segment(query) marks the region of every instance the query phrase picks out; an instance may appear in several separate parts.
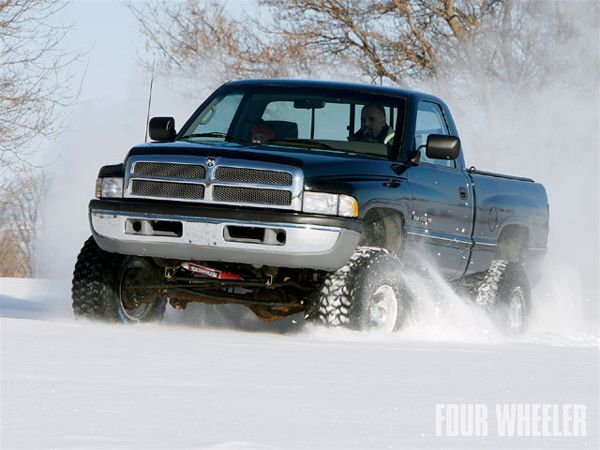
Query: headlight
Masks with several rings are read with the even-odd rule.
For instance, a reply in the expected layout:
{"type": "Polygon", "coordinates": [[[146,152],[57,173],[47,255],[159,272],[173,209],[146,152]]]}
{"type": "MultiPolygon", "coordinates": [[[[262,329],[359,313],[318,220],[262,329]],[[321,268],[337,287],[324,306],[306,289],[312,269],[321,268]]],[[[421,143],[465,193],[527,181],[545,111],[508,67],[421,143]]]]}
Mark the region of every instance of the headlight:
{"type": "Polygon", "coordinates": [[[345,195],[314,192],[304,192],[302,208],[303,212],[312,213],[331,215],[338,215],[346,217],[358,217],[358,204],[355,198],[345,195]]]}
{"type": "Polygon", "coordinates": [[[96,184],[96,198],[122,198],[123,190],[123,178],[109,177],[103,178],[98,178],[96,184]]]}
{"type": "Polygon", "coordinates": [[[303,202],[303,212],[332,215],[337,215],[339,196],[336,194],[305,192],[303,202]]]}
{"type": "Polygon", "coordinates": [[[346,217],[358,217],[358,202],[354,197],[346,195],[340,195],[339,200],[338,215],[346,217]]]}

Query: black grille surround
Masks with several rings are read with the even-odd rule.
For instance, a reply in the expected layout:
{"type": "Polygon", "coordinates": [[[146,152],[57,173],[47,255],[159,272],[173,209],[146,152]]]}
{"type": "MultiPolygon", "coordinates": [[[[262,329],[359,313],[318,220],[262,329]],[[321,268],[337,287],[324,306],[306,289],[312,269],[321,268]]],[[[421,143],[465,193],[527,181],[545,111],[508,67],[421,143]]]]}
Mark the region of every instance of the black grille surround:
{"type": "Polygon", "coordinates": [[[153,180],[133,179],[131,182],[131,193],[136,196],[153,197],[172,199],[184,199],[200,200],[204,198],[205,187],[201,184],[197,184],[174,182],[157,181],[153,180]]]}
{"type": "Polygon", "coordinates": [[[245,168],[223,166],[216,168],[214,175],[214,179],[220,181],[226,181],[257,184],[287,186],[291,186],[293,181],[292,173],[287,172],[245,168]]]}
{"type": "Polygon", "coordinates": [[[133,174],[138,175],[145,175],[165,177],[185,178],[196,179],[201,179],[205,178],[206,172],[204,165],[194,164],[169,163],[141,161],[134,164],[133,174]]]}
{"type": "Polygon", "coordinates": [[[290,191],[273,189],[264,189],[215,185],[213,188],[213,200],[219,202],[238,203],[242,203],[260,205],[270,205],[287,206],[291,204],[292,196],[290,191]]]}

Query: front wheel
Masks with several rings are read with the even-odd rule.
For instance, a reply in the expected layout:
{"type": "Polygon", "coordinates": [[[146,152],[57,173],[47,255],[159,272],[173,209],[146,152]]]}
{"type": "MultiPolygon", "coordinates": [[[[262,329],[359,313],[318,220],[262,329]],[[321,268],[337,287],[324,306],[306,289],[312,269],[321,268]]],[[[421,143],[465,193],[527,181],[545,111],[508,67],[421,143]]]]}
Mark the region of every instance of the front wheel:
{"type": "Polygon", "coordinates": [[[318,322],[330,326],[343,326],[358,330],[376,329],[387,332],[396,331],[406,323],[410,307],[410,294],[403,281],[402,266],[398,257],[384,249],[372,247],[359,247],[346,265],[337,271],[328,275],[318,293],[313,310],[313,316],[318,322]]]}
{"type": "Polygon", "coordinates": [[[155,290],[148,289],[148,285],[157,284],[160,280],[160,273],[158,268],[150,259],[122,255],[106,252],[99,248],[93,238],[89,238],[85,243],[78,257],[73,275],[72,292],[73,309],[76,317],[80,317],[104,321],[129,323],[134,322],[160,321],[164,315],[166,307],[166,299],[159,296],[155,290]]]}

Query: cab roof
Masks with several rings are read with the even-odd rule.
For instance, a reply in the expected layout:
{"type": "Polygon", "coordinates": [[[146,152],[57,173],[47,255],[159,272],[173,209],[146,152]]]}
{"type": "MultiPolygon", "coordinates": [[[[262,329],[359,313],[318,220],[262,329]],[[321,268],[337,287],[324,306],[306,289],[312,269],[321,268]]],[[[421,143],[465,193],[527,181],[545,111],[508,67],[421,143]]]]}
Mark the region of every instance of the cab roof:
{"type": "Polygon", "coordinates": [[[435,101],[443,104],[442,100],[432,95],[416,91],[387,86],[368,84],[333,81],[311,80],[287,79],[247,79],[249,80],[230,81],[223,86],[240,87],[269,86],[280,86],[284,87],[332,89],[346,90],[359,93],[391,96],[407,98],[417,100],[426,99],[435,101]]]}

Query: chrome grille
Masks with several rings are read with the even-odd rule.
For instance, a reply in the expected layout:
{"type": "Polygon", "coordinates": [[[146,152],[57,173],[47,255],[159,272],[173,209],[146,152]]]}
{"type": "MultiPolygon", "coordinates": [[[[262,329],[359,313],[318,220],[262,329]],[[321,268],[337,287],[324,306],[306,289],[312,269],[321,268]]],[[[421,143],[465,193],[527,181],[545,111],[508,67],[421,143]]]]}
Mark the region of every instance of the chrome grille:
{"type": "Polygon", "coordinates": [[[176,183],[148,180],[133,179],[131,183],[131,193],[137,196],[154,197],[180,199],[188,199],[199,200],[204,198],[204,186],[200,184],[182,183],[176,183]]]}
{"type": "Polygon", "coordinates": [[[266,170],[253,169],[234,167],[222,167],[217,168],[214,175],[214,180],[260,184],[270,185],[291,186],[293,179],[291,173],[285,172],[266,170]]]}
{"type": "Polygon", "coordinates": [[[211,157],[175,154],[159,155],[136,155],[129,158],[127,162],[124,197],[155,199],[198,203],[273,208],[297,211],[301,211],[304,180],[302,169],[278,163],[253,161],[222,157],[211,157]]]}
{"type": "Polygon", "coordinates": [[[213,200],[222,202],[243,203],[262,205],[276,205],[287,206],[291,204],[292,196],[290,191],[271,189],[262,189],[226,186],[214,186],[213,191],[213,200]]]}
{"type": "Polygon", "coordinates": [[[188,178],[204,178],[206,173],[204,166],[196,164],[185,164],[165,163],[141,161],[135,164],[133,173],[137,175],[145,175],[169,177],[188,178]]]}

